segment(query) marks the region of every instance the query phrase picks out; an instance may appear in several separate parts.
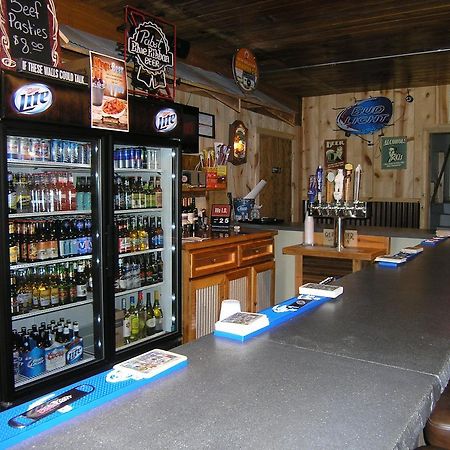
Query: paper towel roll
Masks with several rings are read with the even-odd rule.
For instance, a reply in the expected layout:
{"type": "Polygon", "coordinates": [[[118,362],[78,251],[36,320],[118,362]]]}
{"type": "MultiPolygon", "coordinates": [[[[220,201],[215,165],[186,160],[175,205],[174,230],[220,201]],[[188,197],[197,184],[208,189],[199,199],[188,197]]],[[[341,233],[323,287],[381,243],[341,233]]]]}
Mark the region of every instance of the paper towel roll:
{"type": "Polygon", "coordinates": [[[265,186],[267,182],[263,179],[259,181],[259,183],[243,198],[248,199],[255,199],[256,197],[265,186]]]}
{"type": "Polygon", "coordinates": [[[314,217],[310,216],[307,214],[305,218],[304,227],[304,244],[307,245],[314,245],[314,217]]]}

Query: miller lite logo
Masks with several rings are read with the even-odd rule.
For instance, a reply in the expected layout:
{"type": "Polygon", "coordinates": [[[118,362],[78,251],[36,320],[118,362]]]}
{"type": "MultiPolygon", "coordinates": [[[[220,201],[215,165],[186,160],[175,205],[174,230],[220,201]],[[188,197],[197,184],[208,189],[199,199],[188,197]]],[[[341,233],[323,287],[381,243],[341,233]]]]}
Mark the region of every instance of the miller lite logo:
{"type": "Polygon", "coordinates": [[[72,364],[82,359],[83,353],[83,346],[81,345],[77,345],[67,352],[66,357],[66,363],[68,364],[72,364]]]}
{"type": "Polygon", "coordinates": [[[155,116],[154,125],[157,131],[162,133],[166,133],[173,130],[177,126],[178,122],[178,117],[177,113],[174,109],[170,108],[166,108],[158,112],[155,116]]]}
{"type": "Polygon", "coordinates": [[[21,114],[33,115],[41,113],[48,109],[52,104],[53,98],[52,93],[48,86],[43,84],[35,83],[25,85],[15,91],[13,95],[13,103],[17,111],[21,114]]]}

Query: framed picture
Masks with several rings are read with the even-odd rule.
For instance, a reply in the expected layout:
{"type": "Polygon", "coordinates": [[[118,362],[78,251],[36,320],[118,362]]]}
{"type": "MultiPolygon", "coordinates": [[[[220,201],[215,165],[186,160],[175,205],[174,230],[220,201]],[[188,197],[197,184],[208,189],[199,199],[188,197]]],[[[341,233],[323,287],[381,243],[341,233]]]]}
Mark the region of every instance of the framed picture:
{"type": "Polygon", "coordinates": [[[198,131],[199,136],[201,136],[211,138],[215,138],[215,116],[211,114],[199,112],[199,133],[198,131]]]}
{"type": "Polygon", "coordinates": [[[230,141],[231,151],[227,161],[235,165],[239,165],[245,163],[247,155],[248,135],[248,130],[245,126],[242,121],[237,120],[230,125],[230,135],[229,139],[230,141]]]}

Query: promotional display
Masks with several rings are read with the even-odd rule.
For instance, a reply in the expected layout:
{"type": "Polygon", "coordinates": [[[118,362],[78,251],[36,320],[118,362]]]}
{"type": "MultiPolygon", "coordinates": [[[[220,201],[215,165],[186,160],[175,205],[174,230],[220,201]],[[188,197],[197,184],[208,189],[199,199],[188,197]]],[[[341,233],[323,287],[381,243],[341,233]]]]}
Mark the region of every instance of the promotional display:
{"type": "MultiPolygon", "coordinates": [[[[1,135],[4,152],[0,153],[2,172],[0,210],[0,277],[3,296],[0,335],[3,344],[0,349],[1,402],[17,402],[84,378],[87,372],[91,373],[159,346],[167,347],[178,344],[181,335],[180,310],[180,231],[178,223],[180,145],[182,134],[182,115],[179,105],[154,104],[147,99],[134,99],[130,106],[129,133],[91,128],[89,88],[27,77],[3,73],[1,135]]],[[[111,93],[110,78],[101,76],[106,82],[102,106],[111,93]]]]}

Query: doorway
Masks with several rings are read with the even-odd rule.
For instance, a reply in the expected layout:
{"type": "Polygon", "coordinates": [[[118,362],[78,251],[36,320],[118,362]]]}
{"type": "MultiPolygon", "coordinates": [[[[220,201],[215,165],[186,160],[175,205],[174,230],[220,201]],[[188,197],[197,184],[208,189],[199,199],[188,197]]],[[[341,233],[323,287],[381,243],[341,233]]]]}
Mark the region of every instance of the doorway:
{"type": "Polygon", "coordinates": [[[438,132],[430,134],[429,173],[430,187],[429,185],[430,193],[429,228],[434,230],[438,227],[443,227],[450,228],[450,158],[448,154],[450,146],[450,133],[446,132],[438,132]],[[442,170],[442,175],[439,181],[439,175],[442,170]]]}
{"type": "Polygon", "coordinates": [[[292,216],[292,140],[288,138],[266,134],[260,134],[259,140],[260,158],[260,178],[266,180],[267,184],[259,195],[259,204],[262,205],[261,212],[261,217],[268,217],[280,219],[286,222],[291,222],[292,216]]]}

